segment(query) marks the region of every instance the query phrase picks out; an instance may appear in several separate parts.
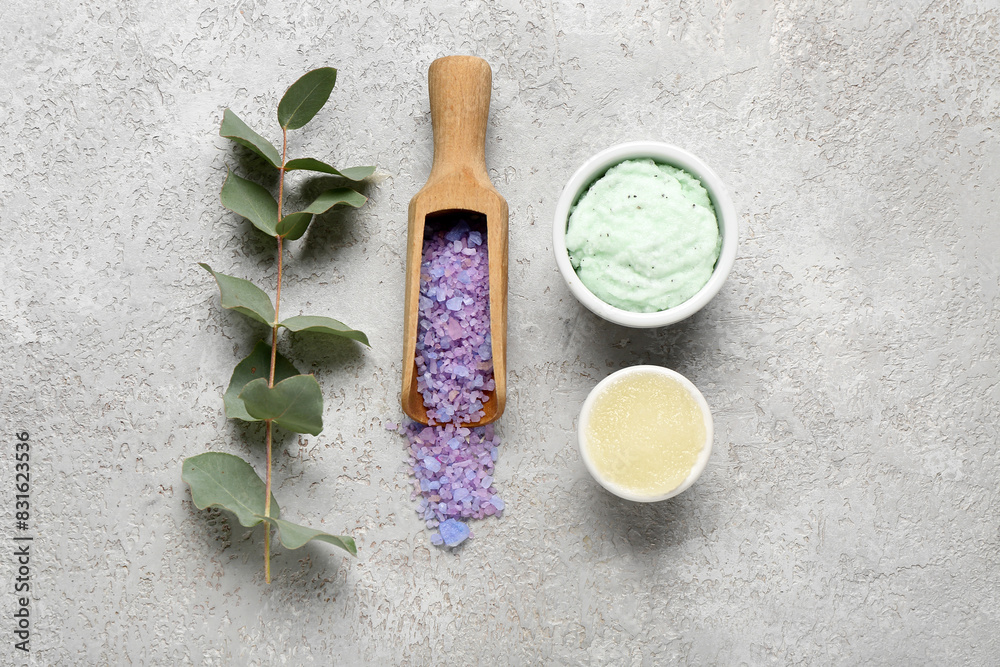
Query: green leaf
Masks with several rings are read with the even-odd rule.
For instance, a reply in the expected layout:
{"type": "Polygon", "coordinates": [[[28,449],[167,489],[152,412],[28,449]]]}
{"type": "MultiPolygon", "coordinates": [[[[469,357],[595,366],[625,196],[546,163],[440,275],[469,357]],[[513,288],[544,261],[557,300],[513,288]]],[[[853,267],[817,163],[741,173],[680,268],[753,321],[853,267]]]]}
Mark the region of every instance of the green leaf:
{"type": "Polygon", "coordinates": [[[299,129],[310,121],[327,102],[334,86],[336,81],[336,69],[327,67],[314,70],[307,73],[290,86],[280,101],[277,112],[279,124],[285,129],[299,129]]]}
{"type": "Polygon", "coordinates": [[[227,177],[220,194],[221,203],[226,208],[246,218],[259,229],[270,235],[275,236],[275,228],[278,222],[278,210],[277,203],[269,191],[256,183],[239,177],[227,168],[227,177]]]}
{"type": "MultiPolygon", "coordinates": [[[[230,383],[223,397],[226,415],[230,419],[240,419],[246,421],[260,421],[248,413],[243,402],[239,397],[240,393],[249,382],[261,378],[267,379],[270,375],[270,367],[271,347],[263,341],[259,341],[251,353],[236,366],[233,372],[230,383]]],[[[278,353],[275,359],[275,382],[279,382],[289,377],[301,374],[282,354],[278,353]]]]}
{"type": "Polygon", "coordinates": [[[287,162],[285,166],[285,171],[300,170],[306,170],[329,174],[342,177],[354,181],[360,181],[369,176],[375,172],[376,167],[372,166],[363,166],[355,167],[339,170],[330,165],[313,158],[297,158],[287,162]]]}
{"type": "Polygon", "coordinates": [[[262,378],[251,381],[245,386],[239,396],[244,402],[247,412],[256,419],[271,420],[276,424],[290,431],[318,435],[322,430],[323,399],[319,385],[313,375],[295,375],[275,384],[273,388],[269,388],[267,380],[262,378]]]}
{"type": "Polygon", "coordinates": [[[367,197],[349,188],[337,188],[326,191],[320,195],[307,207],[302,211],[314,214],[320,214],[325,212],[334,206],[340,204],[344,204],[357,208],[361,206],[367,201],[367,197]]]}
{"type": "Polygon", "coordinates": [[[313,332],[334,335],[349,338],[360,342],[370,347],[369,342],[366,335],[360,331],[351,329],[346,325],[329,317],[300,315],[288,318],[278,324],[294,332],[313,332]]]}
{"type": "MultiPolygon", "coordinates": [[[[264,515],[266,486],[249,463],[237,456],[219,452],[207,452],[196,456],[185,459],[182,465],[182,479],[190,486],[193,503],[200,509],[216,506],[232,512],[243,526],[252,527],[267,519],[264,515]]],[[[280,509],[272,493],[270,511],[272,519],[280,517],[280,509]]]]}
{"type": "Polygon", "coordinates": [[[288,215],[281,219],[276,228],[277,235],[289,240],[297,240],[304,234],[313,218],[313,214],[305,212],[296,212],[288,215]]]}
{"type": "Polygon", "coordinates": [[[220,129],[220,135],[248,148],[261,157],[277,169],[281,167],[281,157],[276,147],[249,127],[233,112],[227,108],[224,112],[223,120],[220,129]]]}
{"type": "Polygon", "coordinates": [[[222,307],[233,310],[269,326],[273,326],[276,315],[274,307],[270,299],[266,293],[249,281],[217,272],[204,262],[198,264],[213,275],[217,282],[220,290],[222,307]]]}
{"type": "Polygon", "coordinates": [[[278,537],[283,546],[292,550],[300,548],[310,541],[315,540],[325,542],[341,548],[356,556],[357,550],[354,539],[348,536],[336,536],[280,519],[261,515],[257,515],[258,519],[267,522],[278,529],[278,537]]]}
{"type": "Polygon", "coordinates": [[[339,204],[343,204],[357,208],[363,205],[368,200],[365,196],[349,188],[337,188],[325,192],[315,199],[307,208],[302,211],[290,214],[281,219],[275,227],[275,234],[289,240],[297,240],[304,234],[312,220],[314,214],[320,214],[339,204]]]}

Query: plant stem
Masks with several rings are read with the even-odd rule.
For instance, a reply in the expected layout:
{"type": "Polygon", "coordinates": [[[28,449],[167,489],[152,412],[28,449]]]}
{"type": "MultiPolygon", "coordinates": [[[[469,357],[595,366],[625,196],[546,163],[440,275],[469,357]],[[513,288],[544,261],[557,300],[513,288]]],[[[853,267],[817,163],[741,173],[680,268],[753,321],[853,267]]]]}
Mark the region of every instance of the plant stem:
{"type": "MultiPolygon", "coordinates": [[[[277,236],[277,282],[275,302],[275,317],[272,329],[270,368],[268,386],[273,389],[274,384],[281,289],[282,284],[283,244],[283,237],[277,236]]],[[[270,507],[272,480],[272,420],[266,420],[266,469],[265,492],[265,516],[270,517],[270,507]]],[[[287,149],[287,130],[282,127],[282,164],[279,170],[279,187],[277,203],[278,207],[278,220],[282,218],[283,198],[283,189],[287,149]]],[[[270,572],[270,536],[271,528],[268,522],[265,532],[265,580],[268,585],[271,581],[270,572]]]]}
{"type": "MultiPolygon", "coordinates": [[[[275,303],[275,318],[272,328],[272,339],[269,386],[273,388],[276,358],[276,350],[282,280],[283,237],[277,236],[277,254],[278,258],[277,275],[277,283],[275,303]]],[[[279,189],[277,203],[278,212],[277,216],[279,221],[282,217],[283,205],[283,185],[284,181],[287,147],[287,130],[283,128],[282,155],[282,164],[279,170],[279,189]]]]}
{"type": "MultiPolygon", "coordinates": [[[[271,460],[272,438],[272,420],[266,420],[266,456],[267,462],[266,473],[265,506],[265,516],[270,517],[271,479],[271,460]]],[[[265,522],[265,552],[264,556],[265,566],[265,582],[271,584],[269,553],[270,553],[270,536],[271,528],[270,523],[265,522]]]]}

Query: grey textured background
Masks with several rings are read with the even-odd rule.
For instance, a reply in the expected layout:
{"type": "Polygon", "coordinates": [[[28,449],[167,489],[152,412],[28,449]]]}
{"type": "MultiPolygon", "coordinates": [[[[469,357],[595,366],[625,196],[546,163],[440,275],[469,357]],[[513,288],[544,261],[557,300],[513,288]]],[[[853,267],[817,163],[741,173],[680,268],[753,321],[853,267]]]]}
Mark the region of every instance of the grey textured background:
{"type": "MultiPolygon", "coordinates": [[[[0,553],[10,552],[14,429],[33,435],[33,664],[272,665],[352,664],[997,664],[1000,660],[998,377],[1000,14],[994,1],[521,1],[340,3],[252,0],[217,9],[195,1],[32,3],[16,0],[0,8],[2,294],[0,553]],[[454,554],[431,547],[409,500],[403,442],[382,425],[398,418],[406,203],[426,179],[432,155],[425,71],[435,56],[480,54],[495,71],[487,156],[495,183],[510,203],[510,394],[496,479],[509,508],[503,518],[474,524],[475,539],[454,554]],[[261,430],[225,421],[220,400],[232,367],[264,332],[219,306],[215,284],[196,262],[271,285],[276,270],[272,244],[217,202],[226,164],[242,169],[240,155],[216,134],[226,105],[275,141],[273,109],[284,88],[307,70],[327,64],[341,71],[331,103],[313,124],[293,136],[292,151],[349,165],[377,163],[366,208],[325,216],[289,254],[282,313],[329,314],[369,333],[372,350],[303,337],[284,349],[325,386],[327,428],[320,437],[286,438],[276,459],[276,494],[288,517],[357,536],[357,560],[322,544],[275,554],[275,583],[262,583],[262,537],[194,508],[180,475],[182,459],[212,448],[261,460],[261,430]],[[741,246],[731,279],[710,306],[686,323],[658,331],[632,331],[605,323],[578,306],[560,279],[551,256],[550,221],[562,185],[588,155],[633,138],[667,140],[702,156],[728,184],[741,218],[741,246]],[[694,380],[715,410],[717,436],[711,466],[693,490],[654,507],[629,504],[606,495],[587,475],[575,448],[576,414],[588,390],[610,371],[637,363],[667,364],[694,380]]],[[[22,660],[12,649],[12,560],[3,556],[0,569],[0,662],[22,660]]]]}

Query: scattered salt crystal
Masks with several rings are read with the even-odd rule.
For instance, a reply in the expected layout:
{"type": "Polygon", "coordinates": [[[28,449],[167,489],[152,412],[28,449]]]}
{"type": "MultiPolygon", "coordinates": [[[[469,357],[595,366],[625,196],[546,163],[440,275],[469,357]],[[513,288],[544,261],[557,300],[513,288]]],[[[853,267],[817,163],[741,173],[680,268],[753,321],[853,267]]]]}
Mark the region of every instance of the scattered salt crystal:
{"type": "Polygon", "coordinates": [[[440,536],[445,544],[450,547],[456,546],[469,537],[470,533],[469,529],[467,525],[454,519],[450,519],[441,522],[439,526],[440,536]]]}

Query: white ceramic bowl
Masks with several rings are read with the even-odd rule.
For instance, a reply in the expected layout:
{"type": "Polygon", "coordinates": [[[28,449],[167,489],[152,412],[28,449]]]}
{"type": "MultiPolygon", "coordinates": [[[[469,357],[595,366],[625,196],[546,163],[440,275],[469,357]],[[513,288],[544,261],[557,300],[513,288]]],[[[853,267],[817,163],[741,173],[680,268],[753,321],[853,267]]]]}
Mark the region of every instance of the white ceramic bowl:
{"type": "Polygon", "coordinates": [[[626,368],[611,374],[595,386],[586,399],[581,410],[578,427],[578,440],[581,457],[589,472],[598,483],[611,493],[624,499],[637,502],[658,502],[680,494],[694,484],[706,467],[711,453],[714,436],[714,429],[712,415],[706,400],[694,384],[684,376],[670,369],[664,367],[649,365],[639,365],[626,368]],[[589,453],[587,438],[589,423],[595,400],[613,383],[629,374],[652,372],[664,375],[677,381],[688,391],[700,408],[705,421],[706,440],[697,460],[685,479],[680,485],[669,491],[658,495],[646,495],[638,494],[607,479],[595,465],[589,453]]]}
{"type": "Polygon", "coordinates": [[[705,163],[691,153],[670,144],[648,141],[638,141],[617,145],[600,152],[589,159],[575,172],[563,190],[556,207],[553,229],[553,245],[557,265],[569,289],[584,306],[606,320],[625,326],[637,328],[661,327],[681,321],[704,307],[719,291],[734,264],[738,241],[737,218],[735,208],[721,180],[705,163]],[[590,291],[580,280],[569,259],[565,238],[570,209],[584,192],[611,167],[625,160],[646,158],[683,169],[698,178],[707,190],[714,207],[722,239],[720,255],[714,270],[707,283],[687,301],[665,310],[652,313],[638,313],[624,310],[604,302],[590,291]]]}

